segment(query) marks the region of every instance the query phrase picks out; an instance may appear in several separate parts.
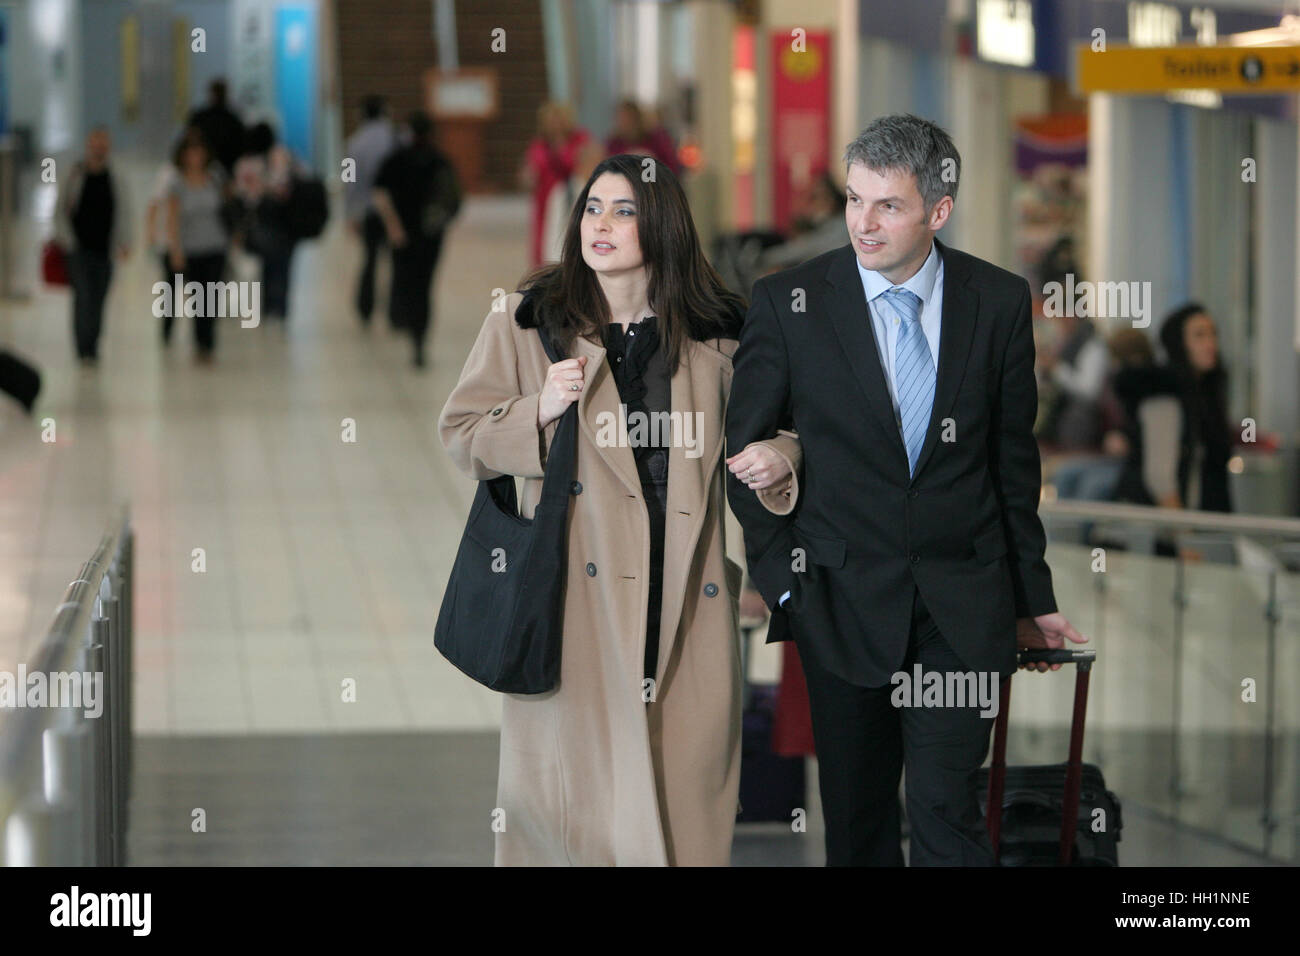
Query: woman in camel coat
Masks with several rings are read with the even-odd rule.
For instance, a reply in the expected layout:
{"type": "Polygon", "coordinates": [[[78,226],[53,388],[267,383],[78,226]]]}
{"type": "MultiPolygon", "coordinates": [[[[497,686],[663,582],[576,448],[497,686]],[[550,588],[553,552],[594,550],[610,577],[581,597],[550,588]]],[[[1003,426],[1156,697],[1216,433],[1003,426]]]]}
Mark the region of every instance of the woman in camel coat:
{"type": "MultiPolygon", "coordinates": [[[[644,158],[622,155],[608,158],[594,170],[571,213],[561,264],[539,270],[489,315],[439,420],[441,440],[460,469],[477,480],[506,474],[524,477],[521,509],[530,517],[540,495],[546,452],[560,414],[576,401],[579,439],[569,515],[562,660],[559,687],[544,694],[504,696],[499,771],[497,865],[725,865],[729,862],[739,782],[741,677],[737,621],[742,569],[725,555],[723,425],[742,308],[703,259],[681,187],[663,165],[652,182],[643,181],[644,158]],[[662,453],[631,441],[631,412],[657,404],[681,415],[662,453]],[[551,365],[539,339],[539,328],[551,335],[565,361],[551,365]],[[652,484],[666,463],[666,492],[652,484]]],[[[801,457],[795,435],[783,433],[727,459],[755,490],[787,508],[801,457]]]]}

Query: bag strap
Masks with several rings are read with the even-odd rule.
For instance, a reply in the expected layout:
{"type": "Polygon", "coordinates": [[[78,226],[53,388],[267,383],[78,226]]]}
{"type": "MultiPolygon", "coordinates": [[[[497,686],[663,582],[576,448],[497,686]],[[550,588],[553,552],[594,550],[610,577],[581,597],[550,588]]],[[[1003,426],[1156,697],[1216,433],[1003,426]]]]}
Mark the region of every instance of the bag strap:
{"type": "MultiPolygon", "coordinates": [[[[577,424],[577,401],[569,405],[560,418],[548,452],[539,504],[543,502],[559,503],[566,502],[570,495],[570,486],[576,458],[577,424]]],[[[564,359],[543,327],[538,326],[538,333],[548,358],[554,364],[564,359]]]]}

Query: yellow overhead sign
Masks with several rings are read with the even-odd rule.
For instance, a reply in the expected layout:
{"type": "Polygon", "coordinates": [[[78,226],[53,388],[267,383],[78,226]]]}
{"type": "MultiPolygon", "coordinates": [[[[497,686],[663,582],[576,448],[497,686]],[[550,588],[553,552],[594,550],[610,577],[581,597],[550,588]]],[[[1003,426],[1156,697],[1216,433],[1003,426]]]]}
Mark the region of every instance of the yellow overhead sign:
{"type": "Polygon", "coordinates": [[[1156,93],[1185,89],[1212,90],[1227,94],[1284,92],[1300,90],[1300,46],[1270,47],[1188,46],[1164,47],[1136,47],[1110,44],[1104,52],[1096,52],[1082,43],[1077,50],[1077,82],[1081,92],[1156,93]]]}

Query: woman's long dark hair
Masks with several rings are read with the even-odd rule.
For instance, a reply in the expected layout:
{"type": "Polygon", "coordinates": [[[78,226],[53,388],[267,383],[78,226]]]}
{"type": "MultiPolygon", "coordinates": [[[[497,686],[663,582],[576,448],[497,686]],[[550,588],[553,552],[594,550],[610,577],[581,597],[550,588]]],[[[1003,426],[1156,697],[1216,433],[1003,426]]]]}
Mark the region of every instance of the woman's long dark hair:
{"type": "Polygon", "coordinates": [[[611,319],[608,303],[593,270],[586,264],[582,253],[581,224],[593,182],[606,172],[621,175],[630,183],[636,208],[638,239],[648,274],[647,302],[659,320],[660,345],[671,369],[676,371],[685,339],[737,338],[745,307],[744,300],[726,287],[703,253],[683,189],[669,167],[648,157],[622,153],[605,159],[595,167],[572,208],[564,238],[560,263],[540,267],[525,277],[518,290],[538,294],[538,316],[564,354],[569,354],[574,339],[584,335],[601,344],[611,319]],[[643,163],[654,162],[654,181],[647,182],[642,179],[643,163]]]}
{"type": "MultiPolygon", "coordinates": [[[[1213,368],[1202,373],[1193,366],[1185,341],[1185,328],[1189,320],[1199,314],[1210,315],[1200,303],[1189,302],[1170,313],[1161,326],[1159,336],[1167,354],[1170,368],[1178,382],[1185,416],[1184,445],[1193,437],[1201,442],[1205,449],[1205,478],[1203,488],[1212,481],[1214,489],[1207,502],[1198,505],[1206,510],[1227,510],[1226,464],[1231,452],[1232,441],[1227,414],[1227,373],[1220,350],[1213,368]],[[1216,500],[1221,497],[1223,502],[1221,507],[1216,500]]],[[[1180,472],[1184,472],[1187,462],[1180,463],[1180,472]]],[[[1185,488],[1185,475],[1180,473],[1180,480],[1185,488]]]]}

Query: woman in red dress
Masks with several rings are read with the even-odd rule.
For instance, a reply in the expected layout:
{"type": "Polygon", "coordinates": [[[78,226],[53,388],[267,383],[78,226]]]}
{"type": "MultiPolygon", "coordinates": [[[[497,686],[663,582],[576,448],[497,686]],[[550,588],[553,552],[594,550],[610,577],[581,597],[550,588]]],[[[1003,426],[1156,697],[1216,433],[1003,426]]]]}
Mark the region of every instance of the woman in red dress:
{"type": "Polygon", "coordinates": [[[538,134],[528,146],[520,176],[524,186],[532,191],[530,246],[530,266],[541,264],[547,202],[553,188],[564,188],[573,172],[580,150],[589,138],[588,132],[576,125],[571,108],[566,103],[546,102],[538,110],[538,134]]]}

